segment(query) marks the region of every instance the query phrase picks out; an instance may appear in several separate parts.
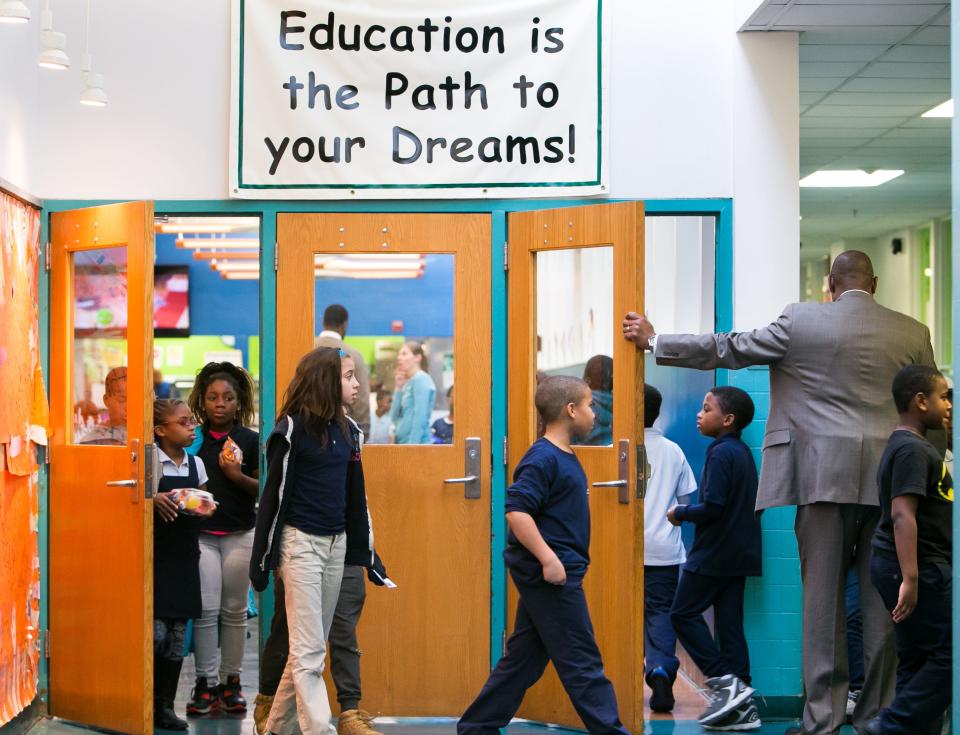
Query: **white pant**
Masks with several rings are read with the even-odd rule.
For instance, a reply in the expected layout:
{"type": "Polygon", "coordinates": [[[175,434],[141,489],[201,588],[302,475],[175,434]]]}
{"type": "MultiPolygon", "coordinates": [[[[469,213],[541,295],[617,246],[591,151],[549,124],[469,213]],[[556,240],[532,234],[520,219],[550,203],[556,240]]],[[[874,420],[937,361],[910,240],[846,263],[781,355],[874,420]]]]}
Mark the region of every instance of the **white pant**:
{"type": "Polygon", "coordinates": [[[196,671],[198,677],[206,677],[208,686],[214,687],[219,681],[225,682],[227,676],[240,674],[246,639],[249,578],[249,569],[254,533],[253,529],[224,535],[199,534],[202,616],[194,622],[194,640],[196,671]],[[218,619],[220,623],[219,640],[221,659],[219,667],[217,659],[218,637],[218,619]]]}
{"type": "Polygon", "coordinates": [[[335,730],[330,723],[331,712],[323,676],[327,639],[336,608],[343,573],[346,542],[345,533],[334,536],[315,536],[287,526],[282,532],[279,571],[284,585],[286,611],[289,633],[289,657],[271,708],[267,730],[278,735],[294,735],[298,721],[302,735],[335,735],[335,730]]]}

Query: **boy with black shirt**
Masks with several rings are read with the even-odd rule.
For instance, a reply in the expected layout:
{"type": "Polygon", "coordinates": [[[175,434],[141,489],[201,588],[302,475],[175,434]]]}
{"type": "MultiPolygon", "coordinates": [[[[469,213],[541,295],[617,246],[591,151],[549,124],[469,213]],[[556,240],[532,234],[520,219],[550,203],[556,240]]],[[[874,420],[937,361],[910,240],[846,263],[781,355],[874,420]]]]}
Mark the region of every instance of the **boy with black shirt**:
{"type": "Polygon", "coordinates": [[[756,465],[750,450],[739,436],[754,418],[754,405],[748,394],[737,388],[722,385],[707,393],[697,419],[698,428],[702,434],[715,440],[708,448],[700,486],[699,504],[673,506],[666,516],[675,526],[687,521],[696,525],[694,542],[681,576],[671,612],[671,619],[678,638],[695,663],[707,677],[709,704],[697,721],[707,729],[744,731],[761,728],[760,718],[751,698],[749,655],[743,629],[745,577],[761,575],[761,534],[755,511],[758,480],[756,465]],[[703,617],[703,612],[713,606],[719,648],[703,617]]]}
{"type": "Polygon", "coordinates": [[[861,730],[862,735],[921,735],[940,732],[942,717],[951,700],[952,640],[952,526],[953,483],[940,454],[926,438],[927,430],[942,430],[951,413],[947,381],[935,368],[910,364],[895,376],[892,391],[901,420],[889,439],[878,469],[881,518],[874,535],[871,578],[893,618],[898,658],[896,695],[892,703],[861,730]]]}
{"type": "Polygon", "coordinates": [[[538,681],[550,660],[589,733],[627,735],[620,721],[614,689],[604,673],[589,614],[582,584],[589,562],[590,522],[586,476],[570,445],[575,438],[587,436],[594,427],[591,390],[582,380],[565,376],[545,377],[536,388],[535,404],[546,432],[531,446],[515,470],[513,484],[507,489],[506,514],[509,532],[504,558],[519,594],[515,625],[506,650],[475,701],[468,708],[457,725],[458,735],[498,735],[516,713],[527,689],[538,681]]]}

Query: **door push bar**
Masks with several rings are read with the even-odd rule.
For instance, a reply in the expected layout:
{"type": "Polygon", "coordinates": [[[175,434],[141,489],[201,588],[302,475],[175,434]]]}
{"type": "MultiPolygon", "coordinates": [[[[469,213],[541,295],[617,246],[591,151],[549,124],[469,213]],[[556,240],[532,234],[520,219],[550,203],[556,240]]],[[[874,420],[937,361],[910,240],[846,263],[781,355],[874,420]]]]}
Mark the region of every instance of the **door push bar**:
{"type": "Polygon", "coordinates": [[[481,495],[481,485],[480,481],[481,469],[481,439],[477,437],[470,437],[465,440],[465,468],[463,477],[447,478],[443,481],[445,485],[464,484],[464,499],[479,499],[481,495]]]}

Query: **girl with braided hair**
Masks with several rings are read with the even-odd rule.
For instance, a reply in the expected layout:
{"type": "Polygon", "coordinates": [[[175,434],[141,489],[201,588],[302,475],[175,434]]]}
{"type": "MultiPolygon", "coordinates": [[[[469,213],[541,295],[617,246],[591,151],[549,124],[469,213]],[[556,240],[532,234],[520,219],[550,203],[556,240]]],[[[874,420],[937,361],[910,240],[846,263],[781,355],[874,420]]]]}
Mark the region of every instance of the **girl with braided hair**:
{"type": "Polygon", "coordinates": [[[194,643],[197,680],[187,710],[191,716],[205,715],[216,709],[238,713],[246,711],[246,702],[241,691],[240,675],[247,630],[248,567],[251,555],[256,514],[255,506],[259,488],[259,434],[247,427],[254,420],[254,383],[245,369],[228,362],[210,362],[198,374],[188,402],[202,429],[202,443],[197,453],[209,471],[208,489],[219,504],[213,516],[204,523],[200,537],[200,567],[202,614],[194,623],[194,643]],[[220,660],[218,666],[218,637],[220,646],[220,660]]]}

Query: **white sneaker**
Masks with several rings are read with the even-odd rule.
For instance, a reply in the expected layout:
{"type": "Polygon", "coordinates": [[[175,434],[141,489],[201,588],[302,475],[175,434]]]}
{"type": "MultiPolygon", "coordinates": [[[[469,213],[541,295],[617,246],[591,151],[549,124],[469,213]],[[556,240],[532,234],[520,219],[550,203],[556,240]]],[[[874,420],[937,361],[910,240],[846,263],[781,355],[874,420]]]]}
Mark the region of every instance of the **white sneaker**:
{"type": "Polygon", "coordinates": [[[860,694],[860,690],[850,690],[848,692],[846,706],[846,717],[849,723],[852,720],[860,694]]]}

